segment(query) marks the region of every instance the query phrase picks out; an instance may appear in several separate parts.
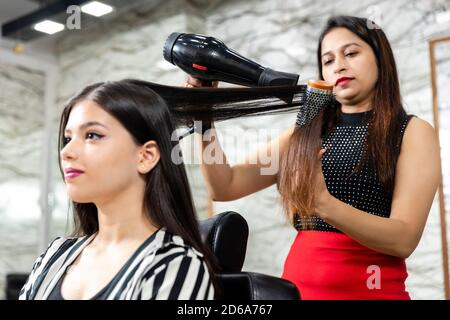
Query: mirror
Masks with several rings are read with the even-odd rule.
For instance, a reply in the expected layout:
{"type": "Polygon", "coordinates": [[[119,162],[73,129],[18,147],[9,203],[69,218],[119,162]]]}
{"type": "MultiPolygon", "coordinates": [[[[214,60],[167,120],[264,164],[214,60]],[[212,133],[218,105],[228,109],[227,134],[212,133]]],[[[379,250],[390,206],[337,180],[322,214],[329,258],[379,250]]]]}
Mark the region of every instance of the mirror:
{"type": "Polygon", "coordinates": [[[439,205],[441,229],[442,251],[445,298],[449,301],[450,295],[449,261],[447,239],[446,212],[449,212],[450,194],[450,36],[431,40],[429,43],[431,67],[432,92],[433,100],[434,127],[438,132],[441,149],[441,164],[442,168],[441,181],[438,192],[439,196],[439,205]]]}

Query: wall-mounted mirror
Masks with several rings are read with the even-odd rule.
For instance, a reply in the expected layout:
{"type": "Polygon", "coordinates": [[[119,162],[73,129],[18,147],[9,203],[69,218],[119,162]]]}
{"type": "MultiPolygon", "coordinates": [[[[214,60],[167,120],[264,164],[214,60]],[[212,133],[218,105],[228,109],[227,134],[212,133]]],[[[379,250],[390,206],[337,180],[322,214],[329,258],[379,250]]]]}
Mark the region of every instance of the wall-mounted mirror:
{"type": "Polygon", "coordinates": [[[441,147],[442,174],[439,189],[439,204],[441,228],[442,252],[445,297],[448,301],[450,297],[449,255],[448,257],[446,214],[450,212],[450,116],[450,35],[436,39],[434,39],[429,42],[430,53],[433,103],[434,125],[439,134],[439,138],[441,147]]]}

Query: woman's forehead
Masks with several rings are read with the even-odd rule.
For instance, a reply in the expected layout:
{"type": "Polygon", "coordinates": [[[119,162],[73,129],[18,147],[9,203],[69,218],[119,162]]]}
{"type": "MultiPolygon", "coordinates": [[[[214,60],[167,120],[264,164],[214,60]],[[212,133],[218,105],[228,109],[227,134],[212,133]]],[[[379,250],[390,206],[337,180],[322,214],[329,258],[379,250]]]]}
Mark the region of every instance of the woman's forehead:
{"type": "Polygon", "coordinates": [[[332,51],[332,52],[340,49],[345,46],[353,44],[363,46],[364,42],[356,34],[345,28],[336,28],[327,33],[323,40],[321,44],[321,48],[322,54],[332,51]]]}
{"type": "Polygon", "coordinates": [[[77,128],[81,125],[87,122],[97,122],[101,123],[105,125],[112,125],[115,119],[107,112],[95,102],[90,100],[84,100],[79,102],[74,105],[70,112],[68,121],[65,129],[77,128]]]}

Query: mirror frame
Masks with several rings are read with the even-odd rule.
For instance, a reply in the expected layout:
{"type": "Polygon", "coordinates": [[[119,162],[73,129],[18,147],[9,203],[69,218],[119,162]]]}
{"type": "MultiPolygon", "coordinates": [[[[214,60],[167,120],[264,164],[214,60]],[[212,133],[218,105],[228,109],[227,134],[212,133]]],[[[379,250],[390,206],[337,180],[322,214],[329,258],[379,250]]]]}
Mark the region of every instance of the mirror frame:
{"type": "MultiPolygon", "coordinates": [[[[450,301],[450,279],[449,272],[447,235],[446,224],[445,199],[443,184],[443,176],[441,171],[439,189],[438,187],[440,217],[442,250],[444,285],[445,299],[450,301]]],[[[450,42],[450,35],[438,38],[429,40],[429,50],[431,70],[432,96],[433,104],[434,126],[439,138],[439,109],[438,92],[435,49],[436,45],[446,41],[450,42]]]]}

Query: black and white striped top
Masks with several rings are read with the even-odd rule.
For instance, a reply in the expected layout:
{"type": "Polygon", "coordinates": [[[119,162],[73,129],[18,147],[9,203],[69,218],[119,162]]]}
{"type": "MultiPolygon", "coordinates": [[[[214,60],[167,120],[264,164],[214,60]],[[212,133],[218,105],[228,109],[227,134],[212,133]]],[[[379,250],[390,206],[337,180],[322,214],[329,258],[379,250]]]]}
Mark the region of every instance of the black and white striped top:
{"type": "MultiPolygon", "coordinates": [[[[139,247],[105,288],[104,288],[91,299],[112,300],[145,300],[149,299],[166,300],[209,300],[214,298],[214,290],[207,267],[202,254],[184,242],[181,237],[171,234],[162,227],[153,234],[139,247]]],[[[57,238],[53,240],[44,253],[35,261],[30,275],[20,293],[19,300],[42,300],[62,298],[58,290],[67,269],[73,263],[83,250],[94,239],[95,235],[78,238],[57,238]]]]}

